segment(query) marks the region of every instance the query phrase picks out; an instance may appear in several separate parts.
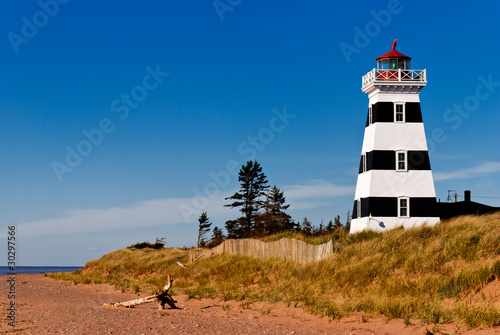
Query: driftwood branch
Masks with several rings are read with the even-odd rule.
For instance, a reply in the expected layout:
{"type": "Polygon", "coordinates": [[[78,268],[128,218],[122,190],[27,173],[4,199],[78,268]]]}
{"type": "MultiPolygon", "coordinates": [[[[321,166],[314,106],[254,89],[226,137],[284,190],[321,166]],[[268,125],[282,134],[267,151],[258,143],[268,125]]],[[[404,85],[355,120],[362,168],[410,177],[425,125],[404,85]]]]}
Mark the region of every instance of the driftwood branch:
{"type": "Polygon", "coordinates": [[[173,280],[168,273],[168,281],[164,288],[160,290],[154,295],[149,296],[142,298],[137,299],[123,302],[118,302],[109,304],[104,304],[104,306],[115,307],[123,307],[130,308],[141,304],[148,303],[156,301],[160,310],[164,309],[166,303],[173,309],[178,309],[175,305],[176,301],[168,294],[168,292],[172,285],[173,280]]]}

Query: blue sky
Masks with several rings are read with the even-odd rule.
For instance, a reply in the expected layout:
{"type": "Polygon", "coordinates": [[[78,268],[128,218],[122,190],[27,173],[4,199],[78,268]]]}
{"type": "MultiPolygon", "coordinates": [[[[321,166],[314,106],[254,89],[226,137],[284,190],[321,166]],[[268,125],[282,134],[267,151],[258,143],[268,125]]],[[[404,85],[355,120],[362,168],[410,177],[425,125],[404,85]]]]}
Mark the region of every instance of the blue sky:
{"type": "Polygon", "coordinates": [[[192,246],[196,241],[198,215],[205,209],[215,226],[223,227],[225,221],[241,214],[224,206],[224,198],[238,189],[237,177],[231,172],[253,157],[261,163],[270,183],[284,190],[294,219],[308,218],[316,225],[340,215],[342,222],[352,207],[368,101],[361,89],[361,77],[375,66],[375,58],[390,50],[393,39],[398,38],[398,50],[412,57],[412,69],[427,69],[428,85],[422,91],[420,97],[437,197],[445,200],[449,189],[462,193],[470,188],[473,200],[500,207],[500,159],[499,155],[500,87],[498,3],[492,1],[445,4],[428,1],[379,1],[336,2],[223,0],[217,1],[121,1],[119,5],[109,2],[68,0],[26,1],[3,0],[0,5],[3,16],[0,22],[0,142],[2,186],[0,197],[2,231],[0,244],[5,248],[7,225],[17,225],[18,265],[81,265],[106,253],[142,241],[165,237],[168,246],[192,246]]]}

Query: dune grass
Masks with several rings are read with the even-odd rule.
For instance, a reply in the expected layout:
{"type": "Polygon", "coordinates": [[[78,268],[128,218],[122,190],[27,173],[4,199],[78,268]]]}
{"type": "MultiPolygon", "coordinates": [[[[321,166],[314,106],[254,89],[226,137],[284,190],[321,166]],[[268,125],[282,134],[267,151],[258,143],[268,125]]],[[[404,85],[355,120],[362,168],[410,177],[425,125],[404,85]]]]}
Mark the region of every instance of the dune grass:
{"type": "Polygon", "coordinates": [[[307,264],[301,264],[275,259],[262,259],[233,255],[218,255],[198,260],[184,269],[176,264],[177,260],[186,263],[188,251],[179,249],[123,249],[108,254],[97,260],[88,262],[84,269],[70,274],[51,274],[54,278],[70,280],[76,283],[109,283],[125,290],[148,292],[165,284],[168,272],[174,277],[174,290],[194,298],[215,297],[246,302],[261,301],[282,301],[301,306],[318,315],[325,315],[336,321],[354,311],[363,311],[366,315],[380,313],[388,319],[401,318],[408,324],[417,319],[430,324],[438,324],[453,321],[472,327],[500,325],[500,306],[496,295],[480,299],[474,298],[486,284],[500,277],[500,213],[481,216],[466,216],[455,218],[432,227],[421,227],[409,229],[394,229],[385,233],[366,232],[350,235],[341,231],[332,235],[315,238],[288,233],[266,238],[269,242],[284,237],[295,237],[317,245],[334,238],[335,255],[325,260],[307,264]]]}

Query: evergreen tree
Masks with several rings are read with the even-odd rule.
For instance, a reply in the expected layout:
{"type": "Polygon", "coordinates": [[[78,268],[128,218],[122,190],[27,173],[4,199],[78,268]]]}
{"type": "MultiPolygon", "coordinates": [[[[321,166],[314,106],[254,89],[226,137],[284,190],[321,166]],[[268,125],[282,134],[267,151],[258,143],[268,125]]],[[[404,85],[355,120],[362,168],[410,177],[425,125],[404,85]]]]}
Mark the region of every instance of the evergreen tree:
{"type": "Polygon", "coordinates": [[[332,221],[330,220],[326,228],[326,231],[330,232],[334,231],[334,226],[332,221]]]}
{"type": "Polygon", "coordinates": [[[206,211],[200,215],[200,216],[198,220],[199,222],[199,230],[197,246],[200,247],[204,247],[206,243],[205,238],[206,233],[210,232],[210,227],[212,223],[210,222],[206,211]]]}
{"type": "Polygon", "coordinates": [[[239,208],[243,215],[240,219],[226,222],[226,230],[229,224],[228,235],[232,234],[236,234],[237,237],[247,237],[251,235],[251,231],[255,226],[255,221],[259,210],[263,204],[261,197],[265,195],[265,191],[268,187],[266,177],[259,163],[255,161],[249,161],[239,170],[239,181],[241,186],[241,190],[225,200],[235,200],[230,204],[225,205],[226,207],[239,208]]]}
{"type": "Polygon", "coordinates": [[[262,235],[266,235],[293,229],[293,224],[291,218],[292,217],[283,211],[288,209],[290,205],[285,205],[286,199],[283,192],[276,186],[273,186],[268,194],[264,207],[264,212],[258,218],[256,222],[256,230],[262,235]]]}
{"type": "Polygon", "coordinates": [[[312,230],[313,228],[311,222],[306,218],[308,217],[304,217],[303,221],[301,225],[301,232],[307,235],[311,235],[312,234],[312,230]]]}
{"type": "Polygon", "coordinates": [[[349,210],[348,209],[346,222],[344,228],[344,229],[348,231],[350,230],[351,222],[351,214],[349,210]]]}
{"type": "Polygon", "coordinates": [[[216,226],[217,227],[214,227],[210,243],[209,242],[208,247],[214,247],[220,244],[224,241],[225,237],[222,230],[216,226]]]}
{"type": "Polygon", "coordinates": [[[240,238],[243,234],[242,228],[241,228],[244,223],[244,218],[242,217],[235,220],[229,220],[225,222],[225,226],[227,233],[227,237],[230,239],[235,239],[240,238]]]}
{"type": "Polygon", "coordinates": [[[286,230],[288,230],[298,232],[300,232],[301,231],[300,222],[296,222],[292,219],[291,218],[289,226],[290,228],[286,230]]]}
{"type": "Polygon", "coordinates": [[[341,222],[340,221],[340,217],[341,216],[337,215],[334,220],[334,229],[341,229],[343,226],[341,222]]]}
{"type": "Polygon", "coordinates": [[[323,219],[322,219],[316,233],[317,235],[321,235],[323,234],[325,230],[323,224],[323,219]]]}

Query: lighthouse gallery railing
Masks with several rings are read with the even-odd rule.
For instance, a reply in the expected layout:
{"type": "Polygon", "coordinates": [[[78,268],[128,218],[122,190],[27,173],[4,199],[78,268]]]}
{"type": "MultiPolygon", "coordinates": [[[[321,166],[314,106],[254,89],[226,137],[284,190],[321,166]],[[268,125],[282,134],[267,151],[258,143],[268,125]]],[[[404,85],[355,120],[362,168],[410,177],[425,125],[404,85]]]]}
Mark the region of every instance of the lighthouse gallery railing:
{"type": "Polygon", "coordinates": [[[364,76],[362,78],[362,86],[364,87],[376,81],[382,81],[380,82],[389,81],[412,81],[419,82],[419,81],[426,82],[426,70],[407,70],[399,69],[395,70],[377,69],[373,69],[364,76]]]}

